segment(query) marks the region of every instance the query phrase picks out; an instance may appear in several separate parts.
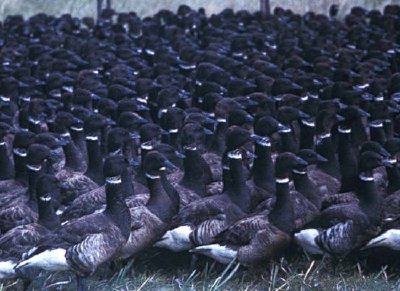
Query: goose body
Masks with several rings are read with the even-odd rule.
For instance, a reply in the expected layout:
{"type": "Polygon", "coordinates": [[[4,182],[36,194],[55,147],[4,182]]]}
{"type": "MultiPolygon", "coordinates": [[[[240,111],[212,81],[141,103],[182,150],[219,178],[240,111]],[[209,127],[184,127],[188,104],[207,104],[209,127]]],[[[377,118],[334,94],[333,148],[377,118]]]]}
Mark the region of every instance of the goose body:
{"type": "Polygon", "coordinates": [[[113,258],[126,242],[129,236],[130,218],[129,210],[126,205],[120,176],[123,170],[126,166],[124,157],[116,156],[106,160],[105,167],[105,172],[110,178],[106,179],[107,207],[103,212],[89,215],[76,219],[71,220],[61,226],[44,239],[42,241],[34,252],[26,259],[18,263],[16,269],[21,271],[31,268],[38,268],[50,271],[56,271],[71,270],[81,277],[90,275],[103,263],[113,258]]]}

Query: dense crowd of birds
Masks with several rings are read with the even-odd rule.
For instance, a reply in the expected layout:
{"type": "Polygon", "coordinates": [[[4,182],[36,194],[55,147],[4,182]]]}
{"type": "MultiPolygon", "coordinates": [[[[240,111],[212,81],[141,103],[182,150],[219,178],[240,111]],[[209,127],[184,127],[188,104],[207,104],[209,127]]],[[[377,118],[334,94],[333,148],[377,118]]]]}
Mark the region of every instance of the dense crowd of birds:
{"type": "Polygon", "coordinates": [[[262,264],[283,256],[295,243],[311,255],[326,255],[341,259],[356,253],[373,253],[382,248],[395,252],[400,250],[400,175],[397,159],[400,149],[400,6],[386,6],[383,12],[356,7],[342,20],[336,19],[334,6],[329,16],[309,12],[302,16],[277,7],[271,16],[228,9],[207,18],[204,9],[197,11],[181,5],[176,13],[164,10],[142,20],[134,13],[118,13],[105,9],[97,22],[90,18],[76,19],[67,14],[59,17],[40,14],[25,20],[20,16],[8,16],[2,24],[0,33],[0,279],[23,277],[41,270],[49,271],[72,270],[79,278],[92,275],[102,263],[132,259],[150,247],[204,255],[226,264],[235,259],[245,266],[262,264]]]}

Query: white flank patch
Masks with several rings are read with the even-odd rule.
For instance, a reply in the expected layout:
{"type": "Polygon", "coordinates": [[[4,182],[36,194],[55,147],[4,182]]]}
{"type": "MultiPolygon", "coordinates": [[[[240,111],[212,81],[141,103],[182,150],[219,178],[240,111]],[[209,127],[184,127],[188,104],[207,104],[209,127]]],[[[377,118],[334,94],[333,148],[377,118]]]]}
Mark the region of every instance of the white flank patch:
{"type": "Polygon", "coordinates": [[[14,266],[15,268],[16,262],[14,261],[10,260],[8,261],[0,261],[0,279],[7,279],[14,278],[16,274],[15,273],[14,266]]]}
{"type": "Polygon", "coordinates": [[[220,263],[224,264],[228,264],[232,262],[237,256],[237,251],[229,248],[228,247],[217,244],[209,244],[211,245],[199,246],[189,252],[193,252],[198,253],[208,256],[220,263]]]}
{"type": "Polygon", "coordinates": [[[17,264],[16,269],[21,269],[33,267],[43,269],[49,271],[62,271],[69,270],[69,266],[67,262],[65,256],[67,250],[60,248],[59,249],[47,250],[43,252],[17,264]]]}
{"type": "Polygon", "coordinates": [[[185,226],[181,226],[166,232],[162,238],[157,242],[153,245],[154,247],[165,248],[175,252],[179,252],[183,251],[188,250],[193,247],[193,245],[190,239],[190,235],[192,232],[192,228],[186,225],[185,226]]]}
{"type": "Polygon", "coordinates": [[[304,251],[310,254],[315,255],[321,255],[324,253],[323,252],[316,243],[315,238],[319,235],[319,231],[316,229],[307,229],[299,232],[294,235],[294,239],[297,244],[302,247],[304,251]]]}
{"type": "Polygon", "coordinates": [[[398,251],[400,250],[400,229],[390,229],[379,236],[369,241],[368,244],[362,249],[364,249],[381,246],[379,247],[385,247],[398,251]]]}

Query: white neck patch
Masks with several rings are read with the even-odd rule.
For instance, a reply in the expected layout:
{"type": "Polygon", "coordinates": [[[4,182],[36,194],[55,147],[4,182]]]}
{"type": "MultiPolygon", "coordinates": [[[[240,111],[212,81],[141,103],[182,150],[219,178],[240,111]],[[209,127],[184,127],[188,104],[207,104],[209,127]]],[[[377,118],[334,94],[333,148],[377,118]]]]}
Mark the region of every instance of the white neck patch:
{"type": "Polygon", "coordinates": [[[302,124],[303,124],[309,127],[315,127],[315,122],[311,121],[303,120],[304,119],[301,120],[302,124]]]}
{"type": "Polygon", "coordinates": [[[289,183],[289,178],[276,178],[276,183],[283,184],[289,183]]]}
{"type": "Polygon", "coordinates": [[[0,146],[4,146],[6,144],[5,141],[1,141],[0,144],[0,146]]]}
{"type": "Polygon", "coordinates": [[[224,118],[218,118],[215,120],[219,123],[225,123],[228,121],[224,118]]]}
{"type": "Polygon", "coordinates": [[[242,159],[242,155],[240,151],[229,151],[227,156],[229,156],[227,157],[231,159],[235,159],[237,160],[242,159]]]}
{"type": "Polygon", "coordinates": [[[179,130],[176,128],[175,129],[171,129],[167,132],[172,133],[178,133],[179,130]]]}
{"type": "Polygon", "coordinates": [[[22,148],[14,148],[13,151],[14,154],[21,157],[26,157],[27,155],[27,150],[22,148]]]}
{"type": "Polygon", "coordinates": [[[374,181],[374,177],[372,176],[368,176],[361,174],[360,173],[359,178],[360,180],[369,182],[374,181]]]}
{"type": "Polygon", "coordinates": [[[290,127],[287,127],[289,128],[279,130],[280,133],[291,133],[291,131],[292,131],[290,127]]]}
{"type": "Polygon", "coordinates": [[[39,197],[40,200],[44,202],[48,202],[52,200],[51,194],[49,193],[47,194],[46,194],[42,196],[39,197]]]}
{"type": "Polygon", "coordinates": [[[71,126],[70,129],[74,131],[80,132],[83,131],[83,127],[77,127],[71,126]]]}
{"type": "Polygon", "coordinates": [[[37,120],[32,117],[28,117],[28,121],[31,123],[35,124],[36,125],[40,123],[40,120],[37,120]]]}
{"type": "Polygon", "coordinates": [[[91,141],[98,141],[99,137],[98,139],[98,136],[86,136],[86,140],[91,141]]]}
{"type": "Polygon", "coordinates": [[[70,137],[70,133],[69,132],[66,132],[59,135],[62,137],[70,137]]]}
{"type": "Polygon", "coordinates": [[[195,146],[189,146],[185,145],[184,147],[183,145],[183,149],[189,151],[196,151],[197,149],[197,147],[195,146]]]}
{"type": "Polygon", "coordinates": [[[308,173],[305,171],[301,171],[294,169],[291,171],[296,174],[300,174],[303,175],[308,173]]]}
{"type": "Polygon", "coordinates": [[[150,143],[144,142],[146,143],[141,144],[141,149],[151,151],[149,150],[153,150],[153,148],[154,148],[152,144],[150,143]]]}
{"type": "Polygon", "coordinates": [[[152,175],[148,173],[146,173],[145,176],[150,179],[155,180],[155,179],[159,179],[161,177],[158,175],[152,175]]]}
{"type": "Polygon", "coordinates": [[[256,141],[257,144],[264,147],[271,147],[271,143],[269,139],[265,137],[263,138],[262,138],[256,141]]]}
{"type": "Polygon", "coordinates": [[[338,128],[338,132],[341,133],[347,134],[351,133],[351,128],[343,128],[339,126],[338,128]]]}
{"type": "Polygon", "coordinates": [[[9,97],[1,96],[0,95],[0,99],[5,102],[9,102],[11,99],[9,97]]]}
{"type": "Polygon", "coordinates": [[[111,184],[118,184],[122,183],[122,180],[120,175],[117,176],[107,177],[105,177],[105,179],[106,183],[111,184]]]}
{"type": "Polygon", "coordinates": [[[26,165],[29,170],[36,172],[40,171],[42,167],[39,163],[39,165],[28,164],[26,165]]]}
{"type": "Polygon", "coordinates": [[[383,122],[372,122],[368,124],[370,125],[369,126],[373,128],[382,128],[383,126],[383,122]]]}

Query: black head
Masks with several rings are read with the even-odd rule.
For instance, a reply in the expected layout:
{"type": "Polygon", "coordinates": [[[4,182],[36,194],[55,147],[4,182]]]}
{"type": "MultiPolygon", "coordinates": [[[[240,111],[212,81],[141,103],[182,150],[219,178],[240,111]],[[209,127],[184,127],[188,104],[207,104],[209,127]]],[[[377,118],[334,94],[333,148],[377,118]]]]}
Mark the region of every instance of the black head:
{"type": "Polygon", "coordinates": [[[176,133],[182,126],[183,121],[185,116],[185,112],[180,108],[174,107],[169,107],[164,115],[162,120],[160,121],[164,124],[162,126],[171,133],[176,133]]]}
{"type": "Polygon", "coordinates": [[[128,130],[124,129],[125,128],[116,127],[109,130],[108,133],[107,145],[107,149],[109,153],[112,153],[121,149],[126,142],[130,139],[130,135],[128,130]]]}
{"type": "Polygon", "coordinates": [[[23,149],[27,150],[28,147],[35,142],[35,134],[29,131],[20,131],[15,134],[15,135],[13,143],[13,148],[16,149],[23,149]]]}
{"type": "Polygon", "coordinates": [[[369,113],[368,113],[357,106],[351,105],[353,106],[348,106],[344,108],[342,108],[339,112],[340,115],[344,117],[346,122],[350,123],[361,117],[369,117],[369,113]]]}
{"type": "Polygon", "coordinates": [[[160,153],[156,151],[151,151],[145,156],[144,163],[144,170],[148,177],[149,176],[159,176],[161,172],[166,170],[167,167],[174,167],[172,163],[168,160],[160,153]]]}
{"type": "Polygon", "coordinates": [[[162,143],[160,143],[154,146],[154,150],[157,151],[163,155],[165,155],[163,156],[174,164],[174,165],[179,166],[182,164],[181,162],[184,157],[185,157],[184,154],[183,154],[179,152],[172,146],[168,144],[162,143]]]}
{"type": "Polygon", "coordinates": [[[149,122],[149,121],[142,117],[136,113],[132,112],[124,112],[119,115],[118,124],[120,126],[130,131],[138,131],[141,126],[149,122]]]}
{"type": "Polygon", "coordinates": [[[153,140],[159,140],[161,133],[162,135],[162,130],[160,126],[154,123],[148,123],[141,126],[141,127],[139,132],[141,141],[141,143],[147,142],[153,140]]]}
{"type": "Polygon", "coordinates": [[[83,124],[83,121],[82,121],[69,112],[61,111],[59,111],[55,119],[54,127],[56,132],[59,133],[65,133],[71,126],[76,125],[80,123],[83,124]]]}
{"type": "Polygon", "coordinates": [[[275,164],[275,169],[276,177],[279,178],[288,178],[291,171],[295,168],[303,167],[303,168],[307,166],[308,164],[306,161],[294,154],[289,152],[285,152],[278,155],[275,164]]]}
{"type": "Polygon", "coordinates": [[[324,109],[320,111],[319,111],[316,118],[315,122],[316,126],[316,133],[319,134],[329,133],[334,125],[338,122],[338,121],[344,119],[339,115],[337,115],[335,111],[331,110],[324,109]]]}
{"type": "Polygon", "coordinates": [[[204,145],[205,139],[205,130],[200,124],[196,123],[187,123],[183,128],[182,130],[181,141],[183,148],[188,147],[200,147],[204,145]]]}
{"type": "Polygon", "coordinates": [[[0,139],[1,139],[10,133],[14,132],[14,130],[9,124],[2,122],[0,122],[0,139]]]}
{"type": "Polygon", "coordinates": [[[227,129],[225,140],[226,138],[226,149],[227,151],[231,151],[239,148],[243,146],[247,143],[251,141],[251,137],[250,132],[243,128],[238,126],[232,126],[227,129]]]}
{"type": "Polygon", "coordinates": [[[228,115],[227,121],[229,126],[235,125],[240,126],[247,124],[251,124],[253,120],[253,118],[249,113],[242,109],[234,109],[229,112],[228,115]]]}
{"type": "Polygon", "coordinates": [[[285,127],[279,123],[276,119],[271,116],[264,116],[258,120],[254,128],[254,133],[260,136],[265,137],[269,137],[271,136],[279,130],[284,129],[285,127]]]}
{"type": "Polygon", "coordinates": [[[396,156],[399,152],[400,154],[400,138],[390,138],[392,139],[388,139],[384,146],[387,151],[393,156],[396,156]]]}
{"type": "Polygon", "coordinates": [[[379,154],[375,152],[370,151],[366,151],[361,154],[359,158],[359,162],[358,167],[359,172],[371,172],[372,170],[381,166],[392,166],[388,160],[383,159],[382,155],[379,154]]]}
{"type": "Polygon", "coordinates": [[[289,125],[292,121],[299,120],[303,118],[309,118],[309,116],[295,107],[287,106],[283,106],[278,109],[278,114],[277,118],[279,121],[285,125],[289,125]]]}
{"type": "Polygon", "coordinates": [[[120,177],[124,171],[125,170],[126,170],[129,165],[128,161],[124,156],[120,155],[114,155],[116,156],[111,156],[106,158],[105,163],[104,161],[103,171],[106,181],[107,182],[111,183],[114,181],[110,178],[119,177],[118,179],[120,179],[120,177]]]}
{"type": "Polygon", "coordinates": [[[390,156],[390,153],[381,145],[377,142],[373,141],[365,141],[361,146],[360,153],[362,153],[368,151],[374,152],[381,155],[381,156],[386,158],[390,156]]]}
{"type": "Polygon", "coordinates": [[[44,161],[50,157],[50,150],[47,146],[40,144],[36,144],[34,143],[29,146],[27,154],[27,163],[31,165],[41,165],[43,161],[44,161]]]}
{"type": "Polygon", "coordinates": [[[106,127],[109,123],[108,121],[103,115],[95,113],[86,119],[84,123],[84,130],[86,135],[89,135],[96,134],[101,130],[106,127]]]}
{"type": "Polygon", "coordinates": [[[313,150],[309,149],[300,149],[297,155],[299,157],[308,163],[309,165],[318,163],[319,162],[327,162],[328,160],[324,157],[320,155],[313,150]]]}
{"type": "Polygon", "coordinates": [[[37,199],[45,203],[51,203],[51,199],[53,198],[58,199],[60,196],[60,183],[58,179],[53,175],[47,174],[41,174],[38,178],[36,185],[36,191],[37,199]]]}
{"type": "Polygon", "coordinates": [[[47,132],[45,133],[41,133],[36,135],[35,139],[35,143],[46,145],[50,150],[54,150],[58,149],[61,145],[61,141],[56,138],[52,133],[47,132]]]}

